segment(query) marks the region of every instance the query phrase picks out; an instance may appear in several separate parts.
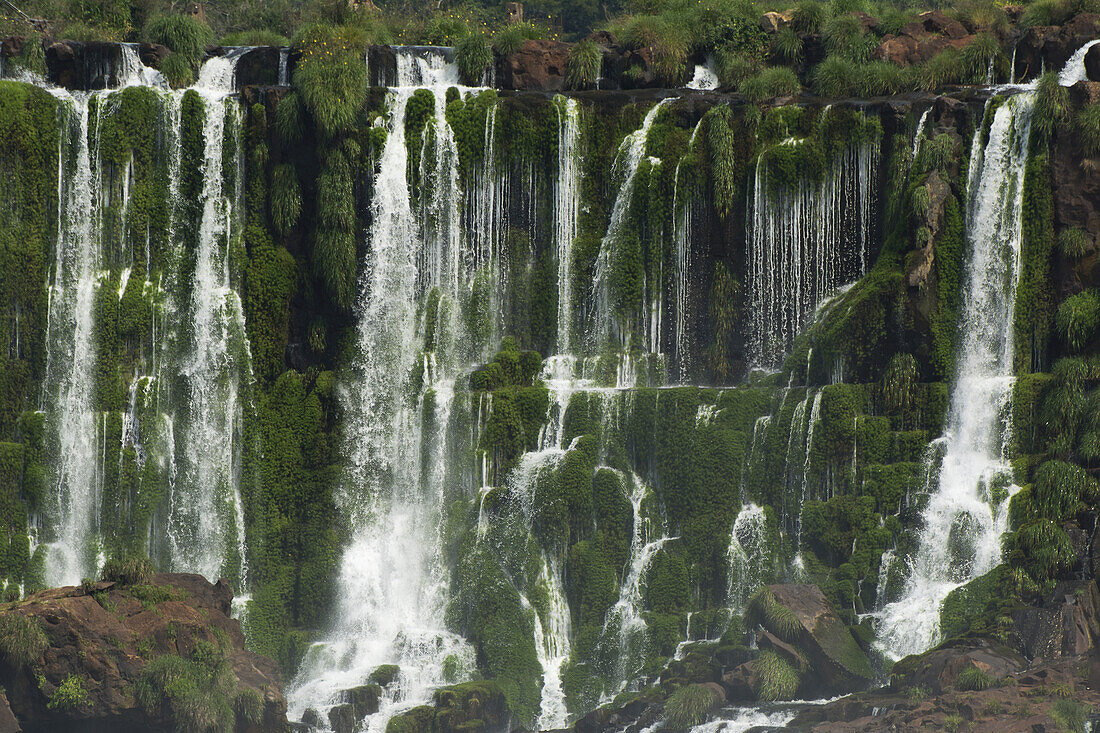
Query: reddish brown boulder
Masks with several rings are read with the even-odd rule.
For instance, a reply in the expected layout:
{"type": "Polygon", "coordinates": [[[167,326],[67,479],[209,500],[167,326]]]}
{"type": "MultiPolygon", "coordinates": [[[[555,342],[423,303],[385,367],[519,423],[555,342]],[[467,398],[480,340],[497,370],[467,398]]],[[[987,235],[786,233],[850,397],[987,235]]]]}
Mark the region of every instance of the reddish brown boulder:
{"type": "Polygon", "coordinates": [[[499,66],[498,78],[502,88],[520,91],[558,91],[563,88],[570,44],[551,40],[527,40],[516,53],[502,59],[499,66]]]}
{"type": "Polygon", "coordinates": [[[962,23],[949,17],[938,11],[930,11],[921,14],[913,21],[907,24],[901,29],[900,34],[920,39],[937,36],[948,39],[961,39],[970,34],[962,23]]]}
{"type": "Polygon", "coordinates": [[[143,64],[150,67],[159,69],[161,62],[172,53],[166,46],[154,43],[144,42],[139,45],[138,54],[143,64]]]}
{"type": "MultiPolygon", "coordinates": [[[[125,586],[105,581],[86,587],[54,588],[34,594],[25,600],[0,607],[0,615],[18,615],[40,626],[49,644],[38,658],[22,668],[0,665],[0,680],[15,718],[25,730],[64,730],[78,724],[88,729],[111,729],[118,732],[172,729],[166,710],[151,714],[137,702],[135,689],[147,664],[167,654],[189,659],[204,643],[218,650],[233,671],[238,696],[245,691],[261,700],[262,720],[252,725],[240,724],[237,730],[282,730],[288,727],[280,673],[276,662],[246,649],[239,621],[228,616],[233,596],[225,580],[213,585],[200,576],[187,574],[158,574],[147,585],[125,586]],[[83,703],[68,707],[52,705],[62,684],[75,676],[86,697],[83,703]]],[[[6,731],[4,706],[0,703],[0,731],[6,731]]]]}

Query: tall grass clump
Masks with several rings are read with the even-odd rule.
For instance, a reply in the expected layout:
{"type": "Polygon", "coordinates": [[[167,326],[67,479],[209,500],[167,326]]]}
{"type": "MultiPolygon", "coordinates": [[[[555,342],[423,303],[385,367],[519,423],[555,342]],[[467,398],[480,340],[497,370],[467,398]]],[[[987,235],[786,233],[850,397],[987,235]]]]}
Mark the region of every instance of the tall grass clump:
{"type": "Polygon", "coordinates": [[[726,46],[721,46],[716,51],[714,57],[715,61],[714,70],[721,84],[728,87],[737,87],[744,80],[759,73],[763,67],[759,60],[751,56],[732,50],[726,46]]]}
{"type": "Polygon", "coordinates": [[[690,684],[679,688],[669,696],[665,704],[665,726],[674,730],[681,730],[690,728],[700,724],[706,719],[707,715],[720,701],[718,693],[710,687],[702,684],[690,684]]]}
{"type": "Polygon", "coordinates": [[[876,45],[875,37],[866,35],[860,20],[854,15],[839,15],[828,21],[824,31],[826,47],[830,54],[838,55],[857,63],[861,63],[869,59],[876,45]]]}
{"type": "Polygon", "coordinates": [[[983,691],[995,687],[997,681],[995,677],[989,673],[975,666],[971,665],[959,674],[956,681],[956,688],[962,691],[983,691]]]}
{"type": "Polygon", "coordinates": [[[793,96],[801,92],[801,85],[796,74],[790,68],[779,66],[766,68],[756,75],[742,81],[738,88],[740,93],[751,101],[758,102],[769,98],[793,96]]]}
{"type": "Polygon", "coordinates": [[[272,220],[277,230],[284,235],[290,231],[296,224],[299,218],[301,209],[301,193],[299,180],[295,168],[289,164],[279,164],[273,169],[270,197],[272,220]]]}
{"type": "Polygon", "coordinates": [[[650,48],[654,75],[664,83],[677,83],[684,74],[689,44],[682,28],[661,16],[643,15],[630,18],[624,28],[624,40],[628,48],[635,49],[650,48]]]}
{"type": "Polygon", "coordinates": [[[815,67],[811,73],[811,87],[817,95],[825,97],[843,97],[859,95],[861,83],[860,67],[844,56],[831,55],[815,67]]]}
{"type": "Polygon", "coordinates": [[[1055,319],[1056,330],[1067,350],[1073,353],[1079,353],[1094,341],[1100,321],[1100,297],[1096,290],[1085,290],[1068,298],[1059,306],[1055,319]]]}
{"type": "Polygon", "coordinates": [[[0,613],[0,658],[11,668],[18,669],[28,666],[38,660],[49,645],[48,639],[37,618],[31,618],[12,612],[0,613]]]}
{"type": "Polygon", "coordinates": [[[234,32],[226,35],[219,39],[218,44],[224,46],[264,46],[285,47],[290,45],[290,39],[272,30],[262,29],[253,29],[234,32]]]}
{"type": "Polygon", "coordinates": [[[120,558],[116,557],[110,559],[105,563],[100,575],[101,580],[116,582],[120,585],[136,585],[149,583],[156,571],[149,558],[141,557],[120,558]]]}
{"type": "Polygon", "coordinates": [[[787,641],[792,641],[797,638],[802,628],[801,623],[792,611],[778,602],[774,594],[767,587],[763,587],[750,598],[747,607],[747,617],[763,626],[770,632],[787,641]]]}
{"type": "Polygon", "coordinates": [[[586,89],[594,87],[601,75],[603,58],[602,51],[594,41],[586,39],[573,45],[569,51],[566,69],[565,82],[569,89],[586,89]]]}
{"type": "Polygon", "coordinates": [[[813,0],[805,0],[797,5],[792,15],[791,26],[798,33],[815,34],[820,32],[829,18],[829,7],[824,3],[813,0]]]}
{"type": "Polygon", "coordinates": [[[341,149],[327,152],[321,172],[317,180],[317,203],[318,219],[315,235],[312,262],[315,274],[325,284],[328,295],[336,306],[344,310],[351,309],[355,295],[357,252],[356,223],[351,166],[341,149]]]}
{"type": "Polygon", "coordinates": [[[771,49],[774,56],[784,61],[793,63],[798,61],[802,58],[803,52],[803,40],[793,29],[787,27],[780,30],[772,40],[771,49]]]}
{"type": "Polygon", "coordinates": [[[330,137],[351,128],[365,100],[368,82],[366,65],[363,61],[365,42],[361,33],[351,27],[314,24],[303,29],[295,38],[294,45],[301,53],[293,75],[293,85],[300,95],[301,100],[323,134],[330,137]]]}
{"type": "Polygon", "coordinates": [[[1087,232],[1080,229],[1072,228],[1067,228],[1060,232],[1057,239],[1058,247],[1063,256],[1076,259],[1085,256],[1094,245],[1094,241],[1087,232]]]}
{"type": "Polygon", "coordinates": [[[150,20],[145,27],[143,35],[146,41],[163,45],[170,49],[174,54],[178,54],[192,64],[197,65],[204,58],[206,46],[214,43],[213,31],[207,25],[188,15],[177,14],[157,16],[150,20]]]}
{"type": "Polygon", "coordinates": [[[526,41],[540,39],[544,37],[543,29],[531,23],[522,22],[508,25],[497,31],[492,38],[491,46],[496,53],[502,56],[506,56],[517,53],[526,41]]]}
{"type": "Polygon", "coordinates": [[[236,716],[233,705],[237,696],[237,683],[231,667],[221,650],[208,642],[198,642],[188,659],[172,654],[156,657],[143,669],[135,688],[135,697],[146,713],[153,717],[165,717],[172,721],[175,731],[233,731],[236,716]]]}
{"type": "Polygon", "coordinates": [[[484,73],[493,60],[493,52],[488,41],[480,33],[471,33],[457,42],[455,49],[455,61],[462,79],[468,85],[475,86],[479,84],[484,73]]]}
{"type": "Polygon", "coordinates": [[[1065,123],[1069,118],[1070,104],[1068,90],[1060,85],[1057,72],[1051,71],[1041,76],[1037,83],[1032,125],[1042,134],[1047,137],[1058,127],[1065,123]]]}
{"type": "Polygon", "coordinates": [[[753,663],[756,674],[759,681],[758,698],[765,701],[789,700],[795,698],[800,682],[800,674],[788,661],[769,650],[761,652],[753,663]]]}

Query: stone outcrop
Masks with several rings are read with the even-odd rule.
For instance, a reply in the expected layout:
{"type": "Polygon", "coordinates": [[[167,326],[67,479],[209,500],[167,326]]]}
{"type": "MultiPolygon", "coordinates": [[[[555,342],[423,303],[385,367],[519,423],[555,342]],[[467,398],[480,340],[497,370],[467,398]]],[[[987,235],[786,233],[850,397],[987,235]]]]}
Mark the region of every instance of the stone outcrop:
{"type": "MultiPolygon", "coordinates": [[[[1081,13],[1061,26],[1033,26],[1025,31],[1015,47],[1015,65],[1016,79],[1026,78],[1038,74],[1041,69],[1052,70],[1059,70],[1075,52],[1088,42],[1100,37],[1100,14],[1092,13],[1081,13]]],[[[1089,75],[1091,79],[1100,81],[1100,76],[1089,75]]]]}
{"type": "MultiPolygon", "coordinates": [[[[42,654],[25,666],[0,665],[0,677],[12,714],[24,731],[65,730],[79,722],[82,726],[117,733],[172,730],[178,727],[166,707],[148,712],[137,699],[145,668],[170,654],[185,660],[215,657],[231,669],[236,688],[235,699],[220,701],[231,706],[246,698],[255,702],[251,720],[238,718],[237,731],[278,731],[286,728],[286,707],[279,670],[276,662],[247,650],[239,622],[230,616],[233,593],[224,579],[213,585],[200,576],[188,574],[158,574],[147,583],[131,586],[104,581],[79,587],[61,587],[32,594],[27,599],[0,607],[0,616],[16,616],[41,628],[47,643],[42,654]]],[[[5,729],[6,706],[0,703],[0,731],[5,729]]]]}
{"type": "Polygon", "coordinates": [[[570,44],[551,40],[526,40],[517,52],[499,60],[497,69],[498,84],[501,88],[519,91],[540,91],[545,92],[560,91],[564,86],[570,44]]]}
{"type": "Polygon", "coordinates": [[[962,48],[969,44],[974,38],[960,22],[950,18],[937,10],[920,14],[917,19],[903,26],[897,35],[888,34],[884,36],[874,55],[878,59],[889,61],[901,66],[906,66],[924,63],[939,53],[949,48],[962,48]]]}

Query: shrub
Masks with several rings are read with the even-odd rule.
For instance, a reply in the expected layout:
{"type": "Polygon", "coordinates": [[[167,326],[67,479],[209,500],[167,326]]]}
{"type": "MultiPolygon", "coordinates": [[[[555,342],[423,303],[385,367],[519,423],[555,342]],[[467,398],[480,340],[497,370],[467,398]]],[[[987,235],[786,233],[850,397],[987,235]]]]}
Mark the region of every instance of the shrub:
{"type": "Polygon", "coordinates": [[[990,674],[972,665],[961,672],[956,681],[956,688],[963,691],[981,691],[989,689],[996,686],[996,679],[990,674]]]}
{"type": "Polygon", "coordinates": [[[798,4],[792,15],[791,28],[797,32],[811,34],[818,33],[828,19],[829,13],[827,6],[823,3],[812,0],[805,0],[798,4]]]}
{"type": "Polygon", "coordinates": [[[1057,240],[1059,249],[1064,256],[1070,258],[1079,258],[1084,256],[1091,250],[1094,245],[1094,240],[1089,234],[1082,230],[1074,228],[1067,228],[1060,232],[1057,240]]]}
{"type": "Polygon", "coordinates": [[[274,126],[282,142],[291,145],[301,141],[304,133],[303,112],[301,98],[296,91],[292,91],[281,99],[276,106],[274,126]]]}
{"type": "Polygon", "coordinates": [[[489,44],[483,36],[477,33],[471,33],[459,41],[456,46],[455,61],[462,79],[467,85],[474,86],[480,84],[482,76],[493,60],[492,50],[489,44]]]}
{"type": "Polygon", "coordinates": [[[11,667],[17,669],[25,667],[38,660],[49,645],[48,639],[37,618],[29,617],[9,611],[0,615],[0,657],[11,667]]]}
{"type": "Polygon", "coordinates": [[[862,63],[868,59],[876,44],[873,37],[866,36],[860,21],[855,15],[838,15],[827,22],[825,30],[825,41],[826,47],[830,54],[838,55],[858,63],[862,63]]]}
{"type": "Polygon", "coordinates": [[[226,35],[219,39],[218,44],[224,46],[264,46],[285,47],[290,45],[289,39],[279,33],[266,29],[253,29],[240,31],[226,35]]]}
{"type": "Polygon", "coordinates": [[[156,572],[152,562],[146,557],[132,557],[124,559],[116,557],[108,560],[105,564],[100,574],[102,580],[115,582],[121,585],[135,585],[148,583],[156,572]]]}
{"type": "Polygon", "coordinates": [[[195,76],[193,65],[184,56],[177,54],[171,54],[162,60],[159,69],[172,88],[183,88],[189,86],[194,82],[195,76]]]}
{"type": "Polygon", "coordinates": [[[755,76],[744,80],[739,86],[739,90],[748,100],[756,102],[771,98],[797,95],[801,90],[801,86],[795,73],[787,67],[771,67],[765,69],[755,76]]]}
{"type": "Polygon", "coordinates": [[[492,48],[498,55],[507,56],[518,51],[527,40],[543,38],[543,29],[530,23],[515,23],[506,26],[498,31],[492,38],[492,48]]]}
{"type": "Polygon", "coordinates": [[[759,73],[762,67],[759,61],[750,56],[731,51],[726,47],[720,47],[715,54],[715,72],[723,86],[736,87],[744,80],[759,73]]]}
{"type": "Polygon", "coordinates": [[[1064,699],[1054,702],[1049,711],[1050,717],[1061,726],[1066,733],[1084,733],[1087,719],[1087,712],[1084,706],[1073,700],[1064,699]]]}
{"type": "Polygon", "coordinates": [[[233,707],[239,722],[244,723],[243,727],[260,723],[263,717],[264,702],[257,689],[247,688],[239,691],[234,699],[233,707]]]}
{"type": "Polygon", "coordinates": [[[888,61],[872,61],[861,66],[858,71],[860,79],[860,95],[868,97],[887,95],[906,91],[911,83],[912,75],[907,69],[903,69],[888,61]]]}
{"type": "Polygon", "coordinates": [[[1048,72],[1040,77],[1036,87],[1033,117],[1033,126],[1045,136],[1051,134],[1055,128],[1063,124],[1068,120],[1070,106],[1068,90],[1060,85],[1057,72],[1048,72]]]}
{"type": "Polygon", "coordinates": [[[1061,25],[1068,17],[1065,0],[1039,0],[1028,5],[1020,20],[1020,25],[1024,28],[1035,26],[1042,26],[1061,25]]]}
{"type": "Polygon", "coordinates": [[[146,24],[144,31],[145,40],[163,45],[182,57],[194,67],[204,58],[206,46],[214,42],[213,32],[207,25],[188,15],[177,14],[156,16],[146,24]]]}
{"type": "Polygon", "coordinates": [[[1086,154],[1090,156],[1100,156],[1100,102],[1085,106],[1076,116],[1075,125],[1078,133],[1078,137],[1086,154]]]}
{"type": "Polygon", "coordinates": [[[83,705],[93,705],[84,686],[82,677],[70,674],[62,682],[50,697],[46,707],[50,710],[71,711],[83,705]]]}
{"type": "Polygon", "coordinates": [[[962,83],[966,77],[965,70],[965,63],[962,55],[957,49],[948,49],[941,52],[928,61],[920,71],[921,77],[919,86],[928,91],[935,91],[947,85],[962,83]]]}
{"type": "Polygon", "coordinates": [[[272,170],[271,207],[272,220],[277,230],[284,235],[296,225],[301,212],[301,194],[299,181],[295,168],[289,164],[280,164],[272,170]]]}
{"type": "Polygon", "coordinates": [[[293,77],[293,85],[301,96],[301,100],[325,135],[332,136],[351,127],[365,100],[368,85],[366,65],[363,61],[365,46],[361,35],[353,29],[317,24],[304,28],[295,39],[295,45],[301,52],[293,77]]]}
{"type": "Polygon", "coordinates": [[[198,642],[188,659],[170,654],[158,657],[145,666],[135,686],[135,699],[150,716],[166,715],[173,721],[175,731],[232,731],[238,713],[255,713],[254,701],[240,700],[231,666],[217,647],[205,642],[198,642]]]}
{"type": "Polygon", "coordinates": [[[582,89],[594,87],[601,75],[603,58],[601,50],[594,41],[585,39],[575,44],[570,48],[567,62],[565,83],[571,89],[582,89]]]}
{"type": "Polygon", "coordinates": [[[681,27],[660,16],[635,16],[628,21],[624,31],[624,39],[627,46],[632,49],[649,48],[651,52],[652,66],[655,75],[665,83],[676,83],[684,73],[688,49],[688,41],[681,27]]]}
{"type": "Polygon", "coordinates": [[[1067,298],[1059,307],[1055,321],[1056,329],[1063,343],[1069,351],[1077,353],[1083,350],[1094,338],[1100,325],[1100,298],[1096,290],[1087,290],[1067,298]]]}
{"type": "Polygon", "coordinates": [[[769,650],[761,652],[754,662],[754,668],[759,681],[758,698],[765,701],[791,700],[797,692],[800,682],[799,673],[783,658],[769,650]]]}
{"type": "Polygon", "coordinates": [[[860,88],[860,77],[859,68],[848,59],[837,55],[833,55],[828,57],[814,68],[811,74],[811,86],[816,94],[827,97],[841,97],[858,95],[860,88]]]}
{"type": "Polygon", "coordinates": [[[780,30],[773,39],[771,47],[773,55],[787,62],[796,62],[801,59],[803,52],[803,41],[792,28],[787,27],[780,30]]]}
{"type": "Polygon", "coordinates": [[[991,63],[996,71],[997,62],[1003,57],[1000,44],[994,36],[988,33],[983,33],[976,36],[972,42],[962,49],[962,58],[966,73],[970,76],[970,81],[977,83],[985,79],[991,63]]]}
{"type": "Polygon", "coordinates": [[[710,687],[700,684],[691,684],[679,688],[671,694],[665,704],[665,725],[673,730],[690,728],[703,722],[709,712],[719,701],[717,693],[710,687]]]}

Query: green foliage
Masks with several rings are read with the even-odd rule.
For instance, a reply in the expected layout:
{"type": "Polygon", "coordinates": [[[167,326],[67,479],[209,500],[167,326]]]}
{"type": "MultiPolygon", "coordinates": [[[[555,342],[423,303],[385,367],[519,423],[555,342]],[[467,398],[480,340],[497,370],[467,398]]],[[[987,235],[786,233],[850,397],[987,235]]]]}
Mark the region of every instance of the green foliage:
{"type": "Polygon", "coordinates": [[[845,14],[835,16],[826,23],[824,34],[826,48],[830,54],[844,58],[856,63],[862,63],[868,60],[877,43],[873,37],[865,35],[862,24],[857,16],[845,14]]]}
{"type": "Polygon", "coordinates": [[[598,45],[593,41],[585,39],[575,44],[570,48],[567,61],[565,83],[569,89],[588,89],[595,85],[601,73],[603,58],[602,52],[598,45]]]}
{"type": "Polygon", "coordinates": [[[962,691],[983,691],[997,686],[997,681],[995,677],[989,673],[972,665],[962,671],[958,676],[955,684],[956,688],[962,691]]]}
{"type": "Polygon", "coordinates": [[[704,721],[711,710],[719,703],[718,693],[710,687],[702,684],[692,684],[683,686],[674,691],[665,702],[664,717],[664,722],[666,726],[674,730],[684,730],[698,725],[704,721]]]}
{"type": "Polygon", "coordinates": [[[801,85],[796,74],[789,68],[780,66],[766,68],[754,76],[743,80],[739,86],[739,92],[751,101],[757,102],[776,97],[794,96],[801,91],[801,85]]]}
{"type": "Polygon", "coordinates": [[[113,557],[106,562],[100,574],[101,580],[115,582],[122,586],[143,585],[149,583],[156,571],[152,563],[148,558],[138,556],[129,558],[113,557]]]}
{"type": "Polygon", "coordinates": [[[795,697],[801,680],[798,671],[788,662],[777,654],[769,650],[764,650],[753,662],[759,685],[757,692],[758,699],[765,701],[789,700],[795,697]]]}
{"type": "Polygon", "coordinates": [[[1048,136],[1058,127],[1067,122],[1069,118],[1070,104],[1068,90],[1060,85],[1057,72],[1052,71],[1042,75],[1039,79],[1036,86],[1032,125],[1042,136],[1048,136]]]}
{"type": "Polygon", "coordinates": [[[830,15],[829,8],[825,3],[812,0],[803,0],[796,7],[792,15],[791,28],[800,33],[815,34],[821,31],[830,15]]]}
{"type": "Polygon", "coordinates": [[[746,617],[763,626],[769,631],[782,639],[789,641],[796,641],[802,630],[802,626],[797,617],[789,608],[780,604],[771,590],[763,586],[750,597],[746,610],[746,617]]]}
{"type": "Polygon", "coordinates": [[[1079,353],[1089,347],[1095,340],[1100,323],[1100,294],[1095,290],[1085,290],[1064,300],[1058,309],[1055,319],[1055,327],[1066,349],[1071,353],[1079,353]]]}
{"type": "Polygon", "coordinates": [[[351,166],[342,151],[334,150],[325,155],[323,167],[317,181],[317,201],[318,225],[315,231],[315,240],[312,261],[314,272],[325,286],[326,293],[336,307],[347,310],[351,309],[356,293],[357,238],[356,233],[357,221],[354,208],[353,184],[351,166]]]}
{"type": "Polygon", "coordinates": [[[1063,256],[1074,259],[1084,257],[1095,245],[1094,239],[1083,230],[1075,228],[1065,228],[1059,234],[1057,240],[1058,247],[1063,256]]]}
{"type": "Polygon", "coordinates": [[[301,192],[296,170],[292,165],[282,164],[274,167],[272,172],[271,199],[271,208],[272,220],[277,230],[285,235],[297,224],[301,210],[301,192]]]}
{"type": "Polygon", "coordinates": [[[803,40],[791,27],[784,27],[772,38],[772,53],[779,58],[787,62],[797,62],[802,58],[803,50],[803,40]]]}
{"type": "Polygon", "coordinates": [[[471,33],[460,40],[456,46],[455,53],[455,61],[462,79],[467,85],[474,86],[479,84],[484,73],[493,60],[493,51],[485,37],[477,33],[471,33]]]}
{"type": "Polygon", "coordinates": [[[1086,154],[1093,157],[1100,156],[1100,103],[1093,103],[1082,108],[1075,117],[1075,126],[1077,133],[1077,138],[1080,142],[1086,154]]]}
{"type": "Polygon", "coordinates": [[[523,22],[506,25],[493,35],[491,44],[493,51],[502,56],[508,56],[517,52],[527,40],[540,39],[544,36],[543,28],[530,23],[523,22]]]}
{"type": "Polygon", "coordinates": [[[365,43],[361,34],[352,28],[316,24],[301,30],[294,40],[294,46],[301,53],[293,75],[293,85],[299,94],[302,102],[323,134],[332,137],[351,128],[365,101],[367,89],[367,70],[364,61],[365,43]]]}
{"type": "Polygon", "coordinates": [[[29,666],[38,660],[49,646],[49,641],[37,618],[25,616],[11,611],[0,613],[0,656],[11,668],[18,669],[29,666]]]}
{"type": "Polygon", "coordinates": [[[730,51],[723,47],[715,53],[715,72],[723,86],[738,87],[742,81],[759,73],[763,67],[759,60],[749,55],[730,51]]]}
{"type": "Polygon", "coordinates": [[[860,72],[859,67],[847,58],[837,55],[831,55],[815,66],[811,74],[811,84],[814,92],[820,96],[831,97],[844,97],[858,95],[860,84],[860,72]]]}
{"type": "Polygon", "coordinates": [[[1056,700],[1050,709],[1049,716],[1067,733],[1084,733],[1088,716],[1088,710],[1079,702],[1068,699],[1056,700]]]}
{"type": "Polygon", "coordinates": [[[294,145],[302,140],[304,133],[304,111],[301,97],[296,90],[291,92],[278,101],[275,111],[274,127],[281,141],[288,146],[294,145]]]}
{"type": "Polygon", "coordinates": [[[290,46],[290,41],[287,37],[268,29],[253,29],[234,32],[226,35],[219,39],[218,45],[225,46],[263,46],[286,47],[290,46]]]}
{"type": "Polygon", "coordinates": [[[172,53],[161,62],[160,70],[170,85],[174,88],[182,88],[190,86],[195,81],[195,72],[193,64],[184,55],[172,53]]]}
{"type": "MultiPolygon", "coordinates": [[[[185,658],[172,654],[163,655],[152,660],[142,670],[135,687],[135,697],[147,714],[157,717],[166,716],[173,722],[176,730],[193,733],[233,731],[236,718],[235,705],[238,700],[237,682],[230,663],[219,648],[206,642],[198,642],[189,657],[185,658]]],[[[254,701],[245,701],[237,708],[249,713],[255,713],[254,701]]]]}
{"type": "Polygon", "coordinates": [[[85,705],[91,706],[92,702],[84,685],[83,679],[80,675],[69,674],[61,683],[51,696],[46,707],[51,710],[68,711],[73,711],[85,705]]]}
{"type": "Polygon", "coordinates": [[[622,38],[628,48],[633,49],[649,48],[651,57],[652,69],[658,79],[667,84],[677,83],[684,74],[689,45],[684,28],[663,16],[639,15],[627,19],[622,38]]]}
{"type": "Polygon", "coordinates": [[[162,15],[154,18],[147,23],[143,31],[143,35],[146,41],[163,45],[182,58],[193,68],[204,58],[206,46],[214,43],[214,34],[208,26],[189,15],[178,14],[174,15],[162,15]]]}

